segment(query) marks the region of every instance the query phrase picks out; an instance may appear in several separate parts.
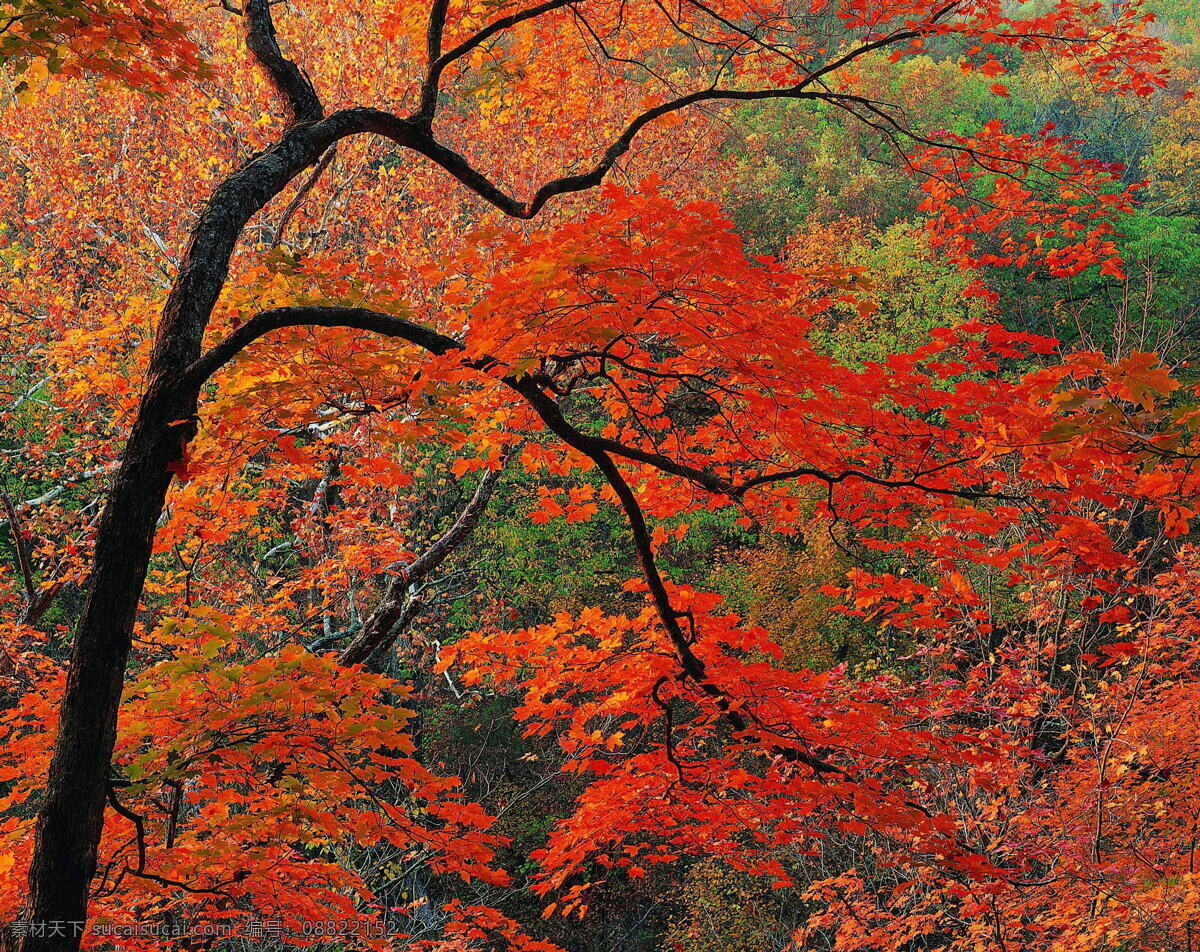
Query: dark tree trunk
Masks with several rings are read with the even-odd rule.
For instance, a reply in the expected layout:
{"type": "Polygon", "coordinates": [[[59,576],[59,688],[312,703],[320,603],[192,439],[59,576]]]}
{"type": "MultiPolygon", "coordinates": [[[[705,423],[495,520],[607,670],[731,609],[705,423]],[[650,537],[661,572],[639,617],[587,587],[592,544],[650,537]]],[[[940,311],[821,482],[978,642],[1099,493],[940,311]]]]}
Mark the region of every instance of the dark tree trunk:
{"type": "Polygon", "coordinates": [[[144,584],[154,536],[172,474],[169,466],[181,456],[181,446],[192,435],[195,401],[179,400],[153,384],[146,395],[99,526],[88,596],[76,633],[60,713],[59,731],[48,778],[45,800],[38,818],[27,920],[39,926],[24,937],[21,952],[74,952],[86,918],[89,885],[95,871],[119,706],[135,615],[144,584]]]}
{"type": "MultiPolygon", "coordinates": [[[[302,170],[317,160],[338,132],[312,123],[294,128],[278,144],[255,158],[223,183],[200,216],[160,322],[149,370],[149,381],[98,527],[86,605],[76,628],[44,803],[38,817],[25,920],[32,925],[20,943],[21,952],[75,952],[79,947],[101,834],[121,695],[135,618],[149,565],[155,533],[176,463],[195,432],[198,393],[203,380],[183,373],[200,357],[204,334],[214,306],[226,280],[231,255],[248,220],[302,170]]],[[[270,24],[266,0],[252,0],[251,32],[270,24]]]]}

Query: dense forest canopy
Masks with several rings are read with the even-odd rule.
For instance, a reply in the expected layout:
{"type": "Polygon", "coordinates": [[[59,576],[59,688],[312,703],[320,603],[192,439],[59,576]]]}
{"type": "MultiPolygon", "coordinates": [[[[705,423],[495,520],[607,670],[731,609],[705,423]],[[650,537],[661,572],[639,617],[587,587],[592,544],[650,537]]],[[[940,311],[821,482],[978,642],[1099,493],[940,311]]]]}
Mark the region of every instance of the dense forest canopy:
{"type": "Polygon", "coordinates": [[[1200,13],[1191,0],[367,0],[0,0],[0,949],[508,952],[1200,952],[1200,551],[1192,537],[1200,490],[1196,350],[1200,307],[1200,13]]]}

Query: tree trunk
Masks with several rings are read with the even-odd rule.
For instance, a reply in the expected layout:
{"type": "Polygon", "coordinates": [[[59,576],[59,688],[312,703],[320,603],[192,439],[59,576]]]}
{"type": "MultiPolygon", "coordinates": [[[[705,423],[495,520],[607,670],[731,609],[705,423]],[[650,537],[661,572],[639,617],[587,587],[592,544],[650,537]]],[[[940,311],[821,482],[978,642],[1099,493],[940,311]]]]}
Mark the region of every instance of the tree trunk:
{"type": "MultiPolygon", "coordinates": [[[[184,372],[199,358],[209,318],[227,278],[231,256],[247,221],[341,136],[356,130],[356,116],[322,126],[319,107],[292,89],[291,98],[299,124],[221,183],[198,219],[159,324],[149,368],[149,382],[99,525],[86,604],[76,629],[44,803],[38,818],[21,952],[77,952],[85,925],[90,885],[96,869],[118,713],[135,617],[148,569],[156,529],[177,462],[195,432],[198,394],[206,375],[190,377],[184,372]]],[[[250,46],[286,79],[295,67],[278,57],[267,0],[247,0],[250,46]]]]}
{"type": "Polygon", "coordinates": [[[86,920],[89,888],[96,866],[118,712],[135,615],[144,584],[156,527],[172,476],[171,467],[194,430],[195,399],[180,399],[163,386],[161,374],[148,389],[99,525],[88,596],[74,639],[44,804],[38,818],[22,952],[75,952],[86,920]]]}

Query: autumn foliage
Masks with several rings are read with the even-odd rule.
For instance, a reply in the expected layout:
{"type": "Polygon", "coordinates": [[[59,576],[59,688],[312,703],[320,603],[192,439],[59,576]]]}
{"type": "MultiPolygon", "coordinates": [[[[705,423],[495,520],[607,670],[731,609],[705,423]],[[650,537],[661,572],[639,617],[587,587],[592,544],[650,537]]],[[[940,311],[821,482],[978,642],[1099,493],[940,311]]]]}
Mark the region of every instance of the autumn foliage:
{"type": "Polygon", "coordinates": [[[1139,274],[1152,295],[1163,281],[1132,240],[1146,199],[1191,176],[1186,132],[1194,111],[1150,10],[1137,3],[886,0],[788,3],[468,3],[120,4],[23,0],[0,5],[3,36],[0,437],[6,548],[0,550],[0,920],[21,950],[287,947],[551,952],[564,948],[843,950],[1182,950],[1200,938],[1197,646],[1197,389],[1177,331],[1155,340],[1063,333],[1063,314],[1119,287],[1124,335],[1139,274]],[[1008,110],[1040,68],[1103,102],[1162,103],[1169,136],[1147,180],[1092,146],[1087,130],[1008,110]],[[914,75],[985,103],[972,127],[966,106],[905,102],[914,75]],[[89,926],[71,939],[32,930],[46,912],[78,908],[89,926]],[[812,173],[779,232],[791,162],[812,173]],[[748,176],[778,176],[760,197],[748,176]]]}

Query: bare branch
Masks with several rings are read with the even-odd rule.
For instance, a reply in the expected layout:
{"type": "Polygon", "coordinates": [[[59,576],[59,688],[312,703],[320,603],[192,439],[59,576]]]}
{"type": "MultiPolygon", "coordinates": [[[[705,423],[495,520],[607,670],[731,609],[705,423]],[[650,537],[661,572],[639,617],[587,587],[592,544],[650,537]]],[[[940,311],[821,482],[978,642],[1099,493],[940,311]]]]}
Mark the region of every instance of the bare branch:
{"type": "Polygon", "coordinates": [[[13,539],[19,568],[22,574],[25,590],[27,603],[32,604],[36,598],[36,586],[33,575],[32,567],[19,522],[16,510],[8,494],[0,494],[0,502],[3,506],[13,539]]]}
{"type": "Polygon", "coordinates": [[[270,249],[275,249],[282,241],[291,218],[304,202],[322,175],[332,162],[336,154],[336,149],[332,147],[326,151],[289,204],[285,207],[269,246],[270,249]]]}
{"type": "Polygon", "coordinates": [[[413,619],[420,606],[420,599],[414,595],[414,589],[468,539],[478,524],[499,481],[505,464],[512,458],[514,451],[509,450],[497,468],[490,470],[483,475],[473,495],[450,528],[419,556],[400,570],[400,575],[390,583],[379,605],[365,623],[361,631],[339,657],[339,663],[346,665],[363,663],[379,650],[386,648],[413,619]]]}
{"type": "Polygon", "coordinates": [[[321,306],[278,307],[260,312],[186,368],[174,384],[180,392],[194,392],[218,370],[256,339],[274,330],[295,326],[347,327],[370,331],[387,337],[403,339],[435,354],[441,355],[460,348],[461,344],[453,339],[401,317],[360,308],[321,306]]]}
{"type": "MultiPolygon", "coordinates": [[[[938,487],[920,481],[933,472],[918,473],[908,477],[891,478],[852,468],[835,473],[814,467],[797,467],[735,481],[732,477],[682,462],[660,453],[581,432],[566,420],[558,403],[544,393],[536,377],[506,375],[502,381],[527,401],[550,431],[586,455],[601,453],[648,465],[668,474],[683,478],[708,491],[738,499],[763,486],[801,478],[815,479],[828,485],[857,480],[888,488],[909,488],[933,495],[970,500],[1013,500],[1017,497],[983,488],[938,487]]],[[[258,314],[186,369],[177,385],[182,389],[196,388],[252,341],[275,329],[301,325],[356,328],[407,341],[440,356],[462,348],[462,343],[407,319],[362,308],[301,306],[275,308],[258,314]]],[[[496,364],[490,357],[471,362],[473,367],[483,370],[496,364]]]]}

